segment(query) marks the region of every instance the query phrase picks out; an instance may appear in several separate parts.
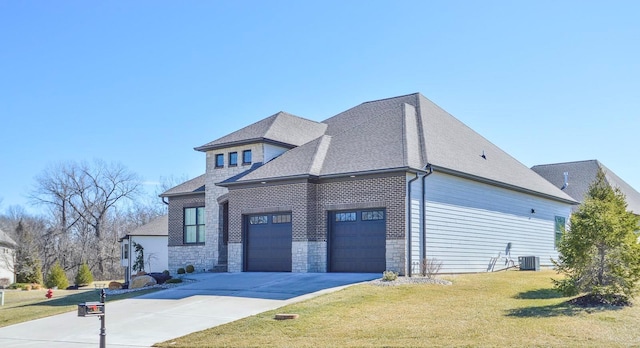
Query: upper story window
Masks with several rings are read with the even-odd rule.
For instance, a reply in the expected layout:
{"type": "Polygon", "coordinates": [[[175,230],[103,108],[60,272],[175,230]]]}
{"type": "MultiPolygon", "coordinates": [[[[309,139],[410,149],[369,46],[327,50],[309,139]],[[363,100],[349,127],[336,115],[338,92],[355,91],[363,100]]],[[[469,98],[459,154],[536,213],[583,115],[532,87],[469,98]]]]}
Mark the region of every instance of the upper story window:
{"type": "Polygon", "coordinates": [[[128,258],[129,244],[123,244],[122,254],[122,258],[123,260],[127,260],[128,258]]]}
{"type": "Polygon", "coordinates": [[[205,241],[205,220],[204,207],[196,207],[192,208],[184,208],[184,240],[185,244],[204,243],[205,241]]]}
{"type": "Polygon", "coordinates": [[[238,162],[238,153],[236,152],[232,152],[230,153],[229,154],[229,166],[237,166],[238,162]]]}
{"type": "Polygon", "coordinates": [[[252,155],[251,150],[246,150],[244,151],[243,152],[243,164],[251,164],[252,162],[252,155]]]}
{"type": "Polygon", "coordinates": [[[224,154],[216,154],[215,161],[215,166],[216,168],[220,168],[224,167],[224,154]]]}

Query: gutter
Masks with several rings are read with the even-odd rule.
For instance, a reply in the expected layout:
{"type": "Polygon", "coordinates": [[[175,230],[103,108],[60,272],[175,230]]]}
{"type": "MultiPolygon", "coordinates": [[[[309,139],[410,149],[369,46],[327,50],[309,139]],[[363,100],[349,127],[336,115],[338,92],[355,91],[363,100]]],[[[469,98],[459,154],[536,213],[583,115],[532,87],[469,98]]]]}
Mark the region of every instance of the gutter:
{"type": "Polygon", "coordinates": [[[222,149],[234,146],[240,146],[253,144],[258,143],[265,143],[273,145],[280,146],[291,149],[303,144],[296,145],[282,142],[262,137],[258,138],[254,138],[235,141],[228,142],[209,145],[204,145],[194,148],[195,151],[205,152],[218,149],[222,149]]]}
{"type": "Polygon", "coordinates": [[[410,226],[411,218],[411,184],[420,178],[421,180],[420,218],[420,237],[421,241],[420,246],[420,263],[426,256],[426,228],[425,224],[426,216],[425,210],[426,198],[425,200],[426,186],[425,181],[426,177],[433,173],[433,169],[429,163],[424,167],[424,171],[419,171],[415,172],[416,176],[407,183],[408,186],[407,191],[407,264],[408,268],[407,271],[407,276],[412,277],[412,258],[411,251],[412,235],[410,226]]]}
{"type": "Polygon", "coordinates": [[[504,188],[519,192],[528,194],[569,204],[576,205],[581,204],[573,199],[567,199],[549,194],[544,193],[532,190],[490,179],[477,176],[470,174],[457,171],[442,167],[432,166],[440,172],[463,178],[464,178],[488,184],[490,185],[504,188]]]}

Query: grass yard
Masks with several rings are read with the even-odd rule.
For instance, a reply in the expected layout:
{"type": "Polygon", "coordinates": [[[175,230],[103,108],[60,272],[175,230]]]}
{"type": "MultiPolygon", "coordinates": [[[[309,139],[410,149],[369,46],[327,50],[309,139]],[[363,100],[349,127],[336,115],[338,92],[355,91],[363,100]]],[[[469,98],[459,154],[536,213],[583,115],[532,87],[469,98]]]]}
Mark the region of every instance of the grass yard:
{"type": "MultiPolygon", "coordinates": [[[[5,290],[5,297],[4,306],[0,307],[0,327],[11,325],[35,319],[71,311],[77,311],[77,303],[97,301],[100,300],[100,290],[53,290],[53,299],[47,299],[45,296],[47,289],[25,291],[19,290],[5,290]]],[[[107,302],[133,297],[159,290],[157,289],[152,289],[111,296],[107,296],[107,302]]]]}
{"type": "Polygon", "coordinates": [[[506,272],[451,276],[446,278],[454,282],[452,286],[418,284],[389,287],[383,287],[367,284],[359,285],[224,325],[158,344],[157,347],[432,347],[436,346],[489,347],[619,347],[640,346],[640,307],[583,309],[565,304],[568,299],[553,291],[551,279],[557,275],[553,271],[531,272],[510,271],[506,272]],[[300,315],[299,319],[278,321],[273,319],[276,313],[295,313],[300,315]]]}

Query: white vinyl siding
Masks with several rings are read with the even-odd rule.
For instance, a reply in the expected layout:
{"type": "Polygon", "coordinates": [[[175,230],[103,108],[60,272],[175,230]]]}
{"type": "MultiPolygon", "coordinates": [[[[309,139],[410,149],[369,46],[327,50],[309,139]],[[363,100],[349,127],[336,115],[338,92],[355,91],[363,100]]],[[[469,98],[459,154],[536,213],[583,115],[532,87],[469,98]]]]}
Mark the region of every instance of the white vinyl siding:
{"type": "Polygon", "coordinates": [[[270,144],[265,144],[263,145],[264,153],[264,163],[265,163],[279,156],[288,150],[288,148],[283,147],[270,144]]]}
{"type": "MultiPolygon", "coordinates": [[[[539,197],[436,172],[426,178],[426,208],[425,212],[426,234],[426,254],[428,258],[435,258],[443,262],[442,273],[483,272],[489,270],[491,258],[500,256],[495,265],[495,271],[504,267],[508,257],[517,265],[519,256],[539,256],[541,266],[551,266],[550,258],[557,258],[555,247],[555,216],[569,217],[570,205],[539,197]]],[[[419,216],[417,221],[412,217],[411,229],[412,233],[412,264],[419,260],[419,216]]],[[[417,209],[413,205],[420,205],[420,180],[416,180],[412,186],[412,212],[417,209]]]]}

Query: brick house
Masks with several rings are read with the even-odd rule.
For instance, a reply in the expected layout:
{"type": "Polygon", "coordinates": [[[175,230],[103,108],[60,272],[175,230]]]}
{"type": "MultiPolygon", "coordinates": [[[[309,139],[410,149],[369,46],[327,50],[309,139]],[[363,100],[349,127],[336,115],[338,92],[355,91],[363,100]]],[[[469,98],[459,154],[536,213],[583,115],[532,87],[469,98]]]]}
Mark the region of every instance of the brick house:
{"type": "Polygon", "coordinates": [[[456,273],[486,271],[502,255],[505,267],[509,259],[524,255],[538,255],[543,266],[556,254],[554,241],[558,218],[566,219],[577,202],[417,92],[409,95],[363,103],[321,122],[316,122],[281,112],[194,149],[206,153],[206,173],[171,189],[161,195],[169,203],[169,266],[172,271],[189,263],[199,269],[235,272],[251,271],[334,272],[381,272],[389,269],[408,275],[418,271],[422,259],[435,258],[443,263],[442,272],[456,273]]]}

